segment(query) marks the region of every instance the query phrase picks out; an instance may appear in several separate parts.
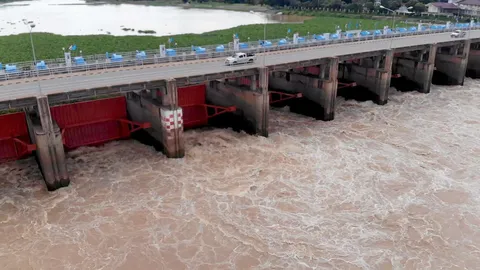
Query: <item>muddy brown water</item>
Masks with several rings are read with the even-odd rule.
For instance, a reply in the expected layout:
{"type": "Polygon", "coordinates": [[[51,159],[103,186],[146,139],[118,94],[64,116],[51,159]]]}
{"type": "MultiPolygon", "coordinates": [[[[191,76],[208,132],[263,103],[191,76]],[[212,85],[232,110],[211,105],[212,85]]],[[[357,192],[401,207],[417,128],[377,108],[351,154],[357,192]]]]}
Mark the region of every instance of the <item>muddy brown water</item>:
{"type": "Polygon", "coordinates": [[[466,79],[465,86],[445,87],[433,86],[431,94],[393,92],[385,107],[366,102],[338,100],[335,121],[324,122],[291,113],[285,108],[270,111],[270,138],[252,136],[227,130],[194,130],[186,132],[187,153],[184,159],[168,159],[151,148],[132,140],[109,143],[103,147],[79,149],[67,155],[72,184],[51,194],[46,191],[34,159],[0,165],[0,269],[319,269],[480,269],[480,86],[478,81],[466,79]]]}

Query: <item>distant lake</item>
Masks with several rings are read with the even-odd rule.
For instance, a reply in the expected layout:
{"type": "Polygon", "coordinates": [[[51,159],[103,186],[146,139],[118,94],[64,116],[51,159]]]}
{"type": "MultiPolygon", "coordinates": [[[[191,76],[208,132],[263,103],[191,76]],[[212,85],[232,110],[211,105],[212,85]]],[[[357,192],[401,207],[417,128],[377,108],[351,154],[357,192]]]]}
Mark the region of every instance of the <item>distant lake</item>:
{"type": "Polygon", "coordinates": [[[189,33],[200,33],[243,25],[265,23],[272,23],[280,21],[292,21],[292,18],[281,18],[277,16],[270,16],[264,13],[241,12],[221,10],[199,9],[185,9],[180,7],[148,6],[125,4],[114,5],[114,4],[88,5],[82,0],[38,0],[25,2],[13,2],[0,5],[0,36],[28,32],[28,28],[23,24],[22,20],[34,21],[36,25],[34,32],[47,32],[64,35],[76,35],[109,34],[118,36],[127,35],[139,35],[137,30],[154,30],[157,36],[171,35],[189,33]],[[135,31],[125,31],[121,28],[135,29],[135,31]]]}

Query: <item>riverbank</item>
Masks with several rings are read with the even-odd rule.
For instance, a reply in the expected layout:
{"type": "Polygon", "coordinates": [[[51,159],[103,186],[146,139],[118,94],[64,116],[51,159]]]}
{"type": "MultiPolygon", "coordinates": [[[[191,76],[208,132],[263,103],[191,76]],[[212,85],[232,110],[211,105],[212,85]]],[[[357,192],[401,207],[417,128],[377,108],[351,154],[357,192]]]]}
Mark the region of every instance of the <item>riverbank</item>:
{"type": "Polygon", "coordinates": [[[141,1],[119,0],[121,1],[113,0],[86,0],[87,4],[128,4],[136,5],[153,6],[170,6],[179,7],[187,9],[189,8],[206,9],[213,9],[235,11],[250,12],[248,11],[259,12],[276,12],[276,9],[266,5],[255,5],[243,4],[211,2],[197,3],[198,2],[185,4],[183,1],[175,0],[170,0],[162,1],[164,0],[141,1]]]}
{"type": "MultiPolygon", "coordinates": [[[[264,33],[264,24],[255,24],[236,27],[224,30],[220,30],[199,34],[187,34],[157,37],[153,36],[122,36],[100,35],[74,36],[65,36],[46,33],[33,33],[33,39],[38,60],[59,58],[63,58],[62,47],[67,47],[72,44],[76,44],[78,49],[82,51],[84,55],[97,54],[102,54],[106,52],[121,52],[138,50],[157,49],[160,44],[168,44],[168,39],[172,37],[179,48],[183,47],[219,44],[227,44],[232,41],[232,34],[237,33],[242,41],[247,41],[250,37],[251,41],[263,39],[264,33]]],[[[343,28],[350,23],[355,27],[357,22],[361,23],[363,29],[369,29],[380,28],[392,22],[388,20],[376,20],[364,19],[360,21],[354,21],[350,18],[324,17],[315,17],[300,24],[296,23],[267,24],[266,39],[282,38],[288,35],[291,39],[293,32],[299,32],[300,35],[317,34],[329,32],[334,32],[337,26],[343,28]],[[292,33],[287,33],[290,28],[292,33]]],[[[31,61],[32,57],[29,36],[28,34],[4,36],[0,39],[0,62],[7,63],[31,61]]]]}

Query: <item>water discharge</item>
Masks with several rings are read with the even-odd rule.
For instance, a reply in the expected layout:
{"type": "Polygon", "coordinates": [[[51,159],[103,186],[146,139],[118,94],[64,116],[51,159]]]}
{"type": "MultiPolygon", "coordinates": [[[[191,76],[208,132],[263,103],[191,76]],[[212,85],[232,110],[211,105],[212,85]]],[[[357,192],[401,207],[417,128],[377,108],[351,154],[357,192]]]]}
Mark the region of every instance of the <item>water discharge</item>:
{"type": "Polygon", "coordinates": [[[338,100],[335,121],[325,122],[275,109],[271,113],[269,139],[226,130],[194,130],[186,133],[187,156],[180,160],[168,159],[151,148],[131,140],[111,143],[99,148],[84,148],[70,153],[68,160],[72,185],[50,194],[46,192],[34,159],[0,165],[0,264],[3,269],[319,269],[478,269],[480,262],[480,87],[477,81],[467,79],[463,87],[433,87],[431,94],[393,92],[386,106],[378,106],[368,102],[338,100]]]}

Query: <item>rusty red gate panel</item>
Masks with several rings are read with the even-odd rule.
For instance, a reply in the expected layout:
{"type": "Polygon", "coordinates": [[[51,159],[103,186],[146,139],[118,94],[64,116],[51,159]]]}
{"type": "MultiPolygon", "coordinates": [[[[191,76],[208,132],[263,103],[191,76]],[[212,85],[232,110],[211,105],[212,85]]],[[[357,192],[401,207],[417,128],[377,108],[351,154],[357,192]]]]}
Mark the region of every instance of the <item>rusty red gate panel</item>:
{"type": "Polygon", "coordinates": [[[320,68],[317,66],[309,66],[308,68],[307,66],[307,71],[309,74],[318,75],[320,74],[320,68]]]}
{"type": "Polygon", "coordinates": [[[185,87],[178,88],[178,105],[181,107],[189,105],[194,105],[205,104],[206,102],[206,87],[205,83],[200,85],[196,85],[185,87]]]}
{"type": "Polygon", "coordinates": [[[206,87],[205,83],[200,85],[196,85],[185,87],[178,88],[178,102],[183,111],[183,116],[184,128],[188,129],[189,128],[203,126],[208,124],[208,114],[206,106],[205,108],[206,98],[206,87]]]}
{"type": "Polygon", "coordinates": [[[23,112],[1,115],[0,116],[0,161],[4,161],[13,160],[19,159],[31,153],[35,149],[35,145],[32,145],[30,139],[28,132],[25,113],[23,112]]]}
{"type": "MultiPolygon", "coordinates": [[[[240,77],[237,82],[241,85],[250,86],[251,84],[251,78],[249,77],[240,77]]],[[[257,79],[256,84],[256,86],[259,87],[259,82],[257,79]]]]}
{"type": "Polygon", "coordinates": [[[232,112],[236,110],[235,106],[229,107],[225,107],[210,105],[206,105],[206,84],[196,85],[185,87],[178,88],[178,102],[183,111],[183,124],[185,129],[204,126],[208,124],[208,119],[227,112],[232,112]],[[207,109],[209,108],[214,112],[210,116],[207,109]]]}
{"type": "Polygon", "coordinates": [[[183,118],[184,128],[186,129],[195,127],[204,126],[208,124],[208,114],[207,107],[204,104],[200,104],[196,105],[182,106],[183,114],[183,118]]]}
{"type": "Polygon", "coordinates": [[[129,137],[131,133],[141,128],[149,127],[150,123],[137,123],[127,120],[126,102],[125,97],[117,97],[76,103],[51,107],[52,118],[57,122],[62,132],[64,144],[67,149],[73,149],[81,146],[94,145],[98,145],[106,142],[129,137]]]}

